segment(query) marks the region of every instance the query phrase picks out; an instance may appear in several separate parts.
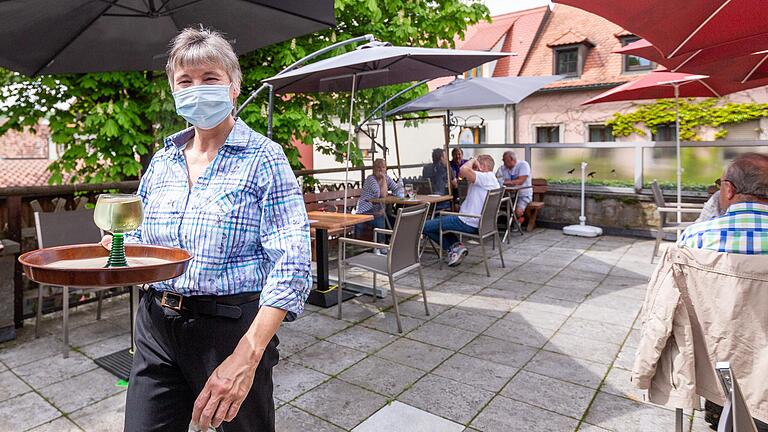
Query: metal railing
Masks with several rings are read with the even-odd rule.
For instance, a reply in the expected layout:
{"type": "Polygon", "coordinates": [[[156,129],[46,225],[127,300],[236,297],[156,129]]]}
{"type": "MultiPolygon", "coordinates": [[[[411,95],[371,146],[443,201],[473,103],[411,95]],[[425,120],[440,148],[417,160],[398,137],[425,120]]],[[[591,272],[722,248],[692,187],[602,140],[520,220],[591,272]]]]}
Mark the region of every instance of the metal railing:
{"type": "MultiPolygon", "coordinates": [[[[645,176],[644,151],[648,149],[674,149],[677,144],[673,141],[649,141],[627,142],[620,141],[616,142],[554,143],[516,143],[494,144],[451,144],[448,148],[457,148],[477,150],[489,149],[522,150],[525,160],[531,164],[531,168],[535,171],[533,164],[533,151],[539,149],[634,149],[633,179],[634,191],[639,194],[643,188],[645,176]]],[[[717,141],[681,141],[681,148],[727,148],[750,147],[768,147],[768,140],[719,140],[717,141]]],[[[623,188],[613,188],[619,190],[623,188]]]]}

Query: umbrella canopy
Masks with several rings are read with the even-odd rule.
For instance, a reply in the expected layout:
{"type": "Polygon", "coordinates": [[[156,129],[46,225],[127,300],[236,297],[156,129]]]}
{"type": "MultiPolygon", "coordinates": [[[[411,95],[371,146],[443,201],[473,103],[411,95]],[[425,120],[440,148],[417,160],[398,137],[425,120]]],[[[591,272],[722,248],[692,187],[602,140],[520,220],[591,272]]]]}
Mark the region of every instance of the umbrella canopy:
{"type": "Polygon", "coordinates": [[[728,80],[740,83],[744,83],[750,80],[760,79],[768,77],[768,53],[764,52],[739,56],[731,58],[723,59],[718,51],[718,48],[708,48],[666,59],[658,49],[645,39],[641,39],[613,52],[615,53],[638,56],[662,65],[673,72],[681,72],[714,76],[722,80],[728,80]]]}
{"type": "Polygon", "coordinates": [[[517,104],[531,94],[552,82],[559,80],[563,76],[536,76],[531,77],[476,78],[472,79],[457,79],[425,95],[387,112],[387,116],[411,112],[439,109],[454,109],[517,104]]]}
{"type": "Polygon", "coordinates": [[[353,51],[313,63],[290,72],[264,80],[273,85],[276,93],[304,93],[350,91],[353,86],[353,76],[356,89],[372,88],[400,83],[460,74],[480,65],[513,54],[507,53],[430,48],[390,46],[382,43],[374,43],[365,45],[353,51]]]}
{"type": "Polygon", "coordinates": [[[660,71],[649,73],[639,79],[621,85],[598,95],[584,102],[583,104],[592,104],[605,102],[624,101],[643,99],[657,99],[681,97],[720,97],[727,94],[759,86],[761,81],[751,81],[744,84],[702,75],[694,75],[685,73],[660,71]],[[675,94],[676,87],[679,93],[675,94]]]}
{"type": "Polygon", "coordinates": [[[164,68],[168,43],[181,29],[202,23],[224,33],[239,55],[258,48],[330,27],[335,25],[333,0],[316,0],[309,2],[298,0],[109,0],[10,0],[0,2],[0,66],[29,75],[110,71],[155,70],[164,68]]]}
{"type": "Polygon", "coordinates": [[[660,50],[664,57],[668,58],[710,47],[718,47],[718,53],[723,58],[745,55],[768,48],[768,29],[765,18],[768,13],[768,2],[761,0],[714,0],[682,1],[656,0],[634,0],[630,2],[622,2],[619,8],[615,0],[555,0],[556,2],[576,7],[603,17],[649,41],[660,50]]]}

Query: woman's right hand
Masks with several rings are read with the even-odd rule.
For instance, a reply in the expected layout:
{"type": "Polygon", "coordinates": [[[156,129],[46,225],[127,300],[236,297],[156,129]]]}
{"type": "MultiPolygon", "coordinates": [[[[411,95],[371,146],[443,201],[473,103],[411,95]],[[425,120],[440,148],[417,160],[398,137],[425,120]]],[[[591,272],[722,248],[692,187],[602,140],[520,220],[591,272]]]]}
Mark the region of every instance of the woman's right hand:
{"type": "Polygon", "coordinates": [[[111,250],[112,240],[112,235],[106,234],[108,235],[104,235],[100,242],[100,243],[105,249],[110,250],[111,250]]]}

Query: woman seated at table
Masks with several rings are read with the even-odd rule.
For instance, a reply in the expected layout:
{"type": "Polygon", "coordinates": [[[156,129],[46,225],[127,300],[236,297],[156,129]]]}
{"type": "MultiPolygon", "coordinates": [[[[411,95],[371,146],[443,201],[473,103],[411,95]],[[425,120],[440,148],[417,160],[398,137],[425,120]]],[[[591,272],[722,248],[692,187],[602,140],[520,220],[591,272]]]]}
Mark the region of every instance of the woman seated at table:
{"type": "Polygon", "coordinates": [[[389,190],[396,194],[402,192],[396,183],[386,173],[386,164],[385,160],[380,158],[373,161],[373,174],[369,175],[366,179],[363,186],[363,190],[359,199],[357,209],[357,214],[369,214],[375,216],[373,221],[356,225],[356,232],[359,237],[363,235],[367,229],[374,228],[386,228],[385,213],[385,206],[379,203],[373,203],[369,201],[372,199],[387,197],[389,190]]]}

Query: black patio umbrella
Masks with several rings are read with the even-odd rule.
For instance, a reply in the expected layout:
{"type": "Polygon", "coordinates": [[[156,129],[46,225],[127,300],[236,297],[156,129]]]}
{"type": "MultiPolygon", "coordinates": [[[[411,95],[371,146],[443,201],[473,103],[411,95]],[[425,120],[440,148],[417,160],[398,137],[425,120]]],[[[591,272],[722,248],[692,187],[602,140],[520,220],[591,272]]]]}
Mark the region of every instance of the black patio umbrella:
{"type": "Polygon", "coordinates": [[[344,209],[346,211],[349,158],[354,127],[352,123],[354,109],[355,93],[358,89],[373,88],[401,83],[461,74],[477,66],[511,55],[510,53],[396,46],[384,42],[374,41],[349,52],[310,64],[300,68],[268,78],[264,82],[273,86],[275,93],[308,93],[350,91],[351,96],[346,157],[344,209]]]}
{"type": "Polygon", "coordinates": [[[335,25],[333,0],[304,1],[300,0],[7,0],[0,2],[0,66],[31,76],[45,74],[164,69],[169,41],[183,28],[200,24],[211,27],[225,34],[239,55],[272,44],[330,27],[335,25]]]}

